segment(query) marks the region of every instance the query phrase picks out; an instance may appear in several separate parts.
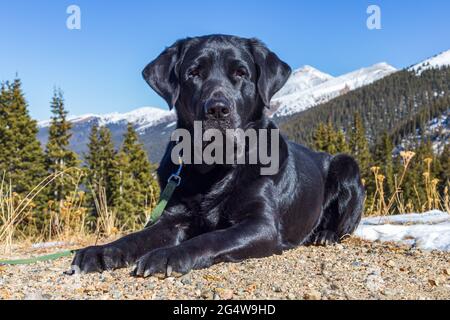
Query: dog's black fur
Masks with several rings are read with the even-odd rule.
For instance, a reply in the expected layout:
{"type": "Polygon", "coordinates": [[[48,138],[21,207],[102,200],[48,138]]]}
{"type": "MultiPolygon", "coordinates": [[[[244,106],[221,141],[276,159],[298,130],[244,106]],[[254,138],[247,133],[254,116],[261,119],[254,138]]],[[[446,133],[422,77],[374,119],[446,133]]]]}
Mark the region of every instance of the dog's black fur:
{"type": "MultiPolygon", "coordinates": [[[[261,176],[258,165],[215,166],[187,165],[183,168],[181,185],[176,190],[161,218],[152,226],[107,245],[91,247],[78,251],[72,265],[84,272],[96,272],[137,264],[133,274],[137,276],[184,274],[193,269],[204,268],[221,261],[233,262],[255,257],[269,256],[303,244],[329,244],[339,242],[342,237],[352,233],[360,222],[364,198],[364,192],[357,163],[350,156],[319,153],[280,138],[280,168],[278,174],[271,176],[261,176]]],[[[264,110],[272,97],[286,82],[291,72],[291,68],[257,40],[221,35],[182,39],[166,50],[145,68],[143,75],[150,86],[168,102],[169,106],[176,106],[179,127],[192,131],[194,120],[202,120],[205,127],[222,129],[231,128],[275,128],[274,124],[265,117],[264,110]],[[224,115],[219,108],[208,112],[209,105],[225,107],[224,115]]],[[[177,169],[170,156],[174,144],[170,143],[158,171],[161,188],[165,187],[169,176],[177,169]]]]}

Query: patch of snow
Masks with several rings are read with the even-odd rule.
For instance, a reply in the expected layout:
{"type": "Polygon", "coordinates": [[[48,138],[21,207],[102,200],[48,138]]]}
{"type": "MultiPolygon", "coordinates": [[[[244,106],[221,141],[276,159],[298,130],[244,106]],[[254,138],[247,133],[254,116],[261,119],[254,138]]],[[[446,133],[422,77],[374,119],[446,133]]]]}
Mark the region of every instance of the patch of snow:
{"type": "Polygon", "coordinates": [[[329,101],[352,90],[368,85],[397,71],[398,70],[384,62],[367,68],[363,68],[355,71],[335,78],[310,67],[306,67],[295,72],[288,82],[273,99],[271,104],[271,108],[274,112],[273,116],[277,117],[288,116],[303,111],[312,107],[329,101]]]}
{"type": "Polygon", "coordinates": [[[177,123],[177,121],[174,121],[170,123],[166,126],[166,128],[170,128],[176,125],[177,123]]]}
{"type": "Polygon", "coordinates": [[[419,75],[424,71],[430,69],[439,68],[445,66],[450,66],[450,50],[447,50],[429,59],[423,61],[415,65],[411,66],[408,70],[410,71],[414,71],[419,75]]]}
{"type": "Polygon", "coordinates": [[[450,251],[450,214],[439,211],[432,211],[427,213],[417,214],[409,214],[392,216],[378,217],[372,217],[363,219],[355,233],[356,236],[371,241],[389,241],[401,243],[427,250],[433,250],[450,251]]]}

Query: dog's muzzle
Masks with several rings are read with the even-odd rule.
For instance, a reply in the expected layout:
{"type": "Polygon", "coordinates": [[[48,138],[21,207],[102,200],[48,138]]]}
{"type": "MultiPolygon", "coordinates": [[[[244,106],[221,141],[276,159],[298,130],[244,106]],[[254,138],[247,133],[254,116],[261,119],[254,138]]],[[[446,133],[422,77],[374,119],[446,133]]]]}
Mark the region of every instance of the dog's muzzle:
{"type": "Polygon", "coordinates": [[[221,120],[225,119],[229,117],[231,113],[231,106],[229,101],[225,98],[210,98],[205,102],[204,106],[205,118],[208,120],[221,120]]]}

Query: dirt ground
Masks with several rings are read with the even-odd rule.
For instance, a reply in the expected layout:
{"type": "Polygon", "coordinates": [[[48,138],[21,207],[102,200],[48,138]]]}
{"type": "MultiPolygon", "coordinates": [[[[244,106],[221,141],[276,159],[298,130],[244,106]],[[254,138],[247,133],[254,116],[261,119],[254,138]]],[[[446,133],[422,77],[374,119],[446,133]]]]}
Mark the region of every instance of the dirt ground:
{"type": "MultiPolygon", "coordinates": [[[[339,245],[328,247],[302,247],[286,252],[282,255],[261,259],[253,259],[241,263],[216,265],[206,270],[196,270],[180,278],[158,279],[154,277],[143,279],[132,278],[129,274],[132,268],[99,274],[68,276],[62,273],[69,269],[71,258],[64,258],[56,261],[24,266],[0,266],[0,299],[430,299],[450,299],[450,252],[428,252],[388,243],[372,243],[353,238],[339,245]]],[[[14,257],[25,257],[49,253],[78,246],[69,247],[54,247],[46,249],[30,249],[30,245],[16,249],[14,257]]]]}

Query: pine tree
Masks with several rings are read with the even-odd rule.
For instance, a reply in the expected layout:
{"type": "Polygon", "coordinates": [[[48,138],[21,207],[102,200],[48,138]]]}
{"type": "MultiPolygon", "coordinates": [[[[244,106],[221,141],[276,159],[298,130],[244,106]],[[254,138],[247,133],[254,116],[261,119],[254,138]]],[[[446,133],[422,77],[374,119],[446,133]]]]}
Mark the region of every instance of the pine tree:
{"type": "Polygon", "coordinates": [[[385,194],[390,196],[395,189],[394,172],[393,149],[394,149],[392,140],[386,131],[382,135],[380,143],[376,146],[375,150],[374,159],[375,164],[379,167],[381,171],[386,178],[386,185],[385,194]]]}
{"type": "Polygon", "coordinates": [[[335,130],[330,121],[327,125],[320,123],[315,131],[313,135],[313,146],[315,150],[320,151],[326,152],[333,155],[340,153],[345,153],[349,152],[348,146],[344,132],[341,130],[335,130]]]}
{"type": "Polygon", "coordinates": [[[343,130],[341,129],[339,129],[335,134],[335,139],[336,151],[339,153],[350,153],[350,149],[347,141],[346,136],[343,130]]]}
{"type": "Polygon", "coordinates": [[[334,155],[338,153],[338,152],[336,144],[336,133],[331,122],[328,122],[326,126],[325,127],[325,146],[324,151],[332,155],[334,155]]]}
{"type": "Polygon", "coordinates": [[[94,200],[92,193],[97,197],[101,194],[101,189],[105,189],[106,203],[109,207],[112,206],[112,201],[113,187],[112,182],[115,169],[115,161],[116,153],[112,139],[112,135],[110,130],[104,126],[100,128],[96,125],[94,125],[91,130],[88,146],[88,152],[85,156],[88,180],[88,188],[91,189],[91,195],[88,200],[94,215],[97,215],[94,200]]]}
{"type": "Polygon", "coordinates": [[[363,121],[359,113],[355,113],[354,118],[353,127],[350,133],[349,142],[351,154],[355,157],[358,162],[361,169],[362,177],[367,181],[370,175],[370,168],[372,164],[371,156],[363,122],[363,121]]]}
{"type": "Polygon", "coordinates": [[[46,165],[48,172],[56,177],[54,181],[49,186],[48,195],[49,199],[60,205],[75,187],[75,180],[74,179],[76,172],[69,169],[76,168],[79,164],[76,153],[69,149],[71,134],[71,124],[67,119],[68,112],[65,110],[63,94],[61,90],[55,90],[51,103],[51,111],[53,115],[51,119],[51,123],[49,129],[49,136],[46,148],[46,165]]]}
{"type": "MultiPolygon", "coordinates": [[[[40,143],[37,138],[38,129],[36,121],[32,120],[28,112],[28,107],[21,86],[21,82],[18,78],[11,83],[6,83],[1,86],[0,93],[0,174],[5,176],[6,182],[11,181],[13,192],[23,195],[27,194],[43,180],[46,176],[44,162],[44,157],[40,143]]],[[[39,197],[34,200],[39,200],[39,197]]]]}
{"type": "Polygon", "coordinates": [[[131,159],[129,155],[121,149],[117,154],[114,160],[114,173],[112,181],[112,202],[118,218],[120,220],[120,224],[128,228],[132,228],[137,216],[139,216],[143,213],[138,211],[136,197],[137,187],[132,175],[130,163],[131,159]]]}
{"type": "Polygon", "coordinates": [[[319,123],[318,127],[316,129],[313,134],[313,148],[318,151],[321,151],[326,152],[328,141],[328,136],[327,127],[323,124],[325,123],[319,123]]]}
{"type": "Polygon", "coordinates": [[[99,189],[96,183],[98,174],[100,149],[99,142],[98,131],[99,129],[97,124],[94,124],[91,129],[89,137],[88,148],[88,152],[83,155],[85,160],[85,164],[84,168],[85,172],[85,179],[84,183],[88,192],[87,191],[86,202],[88,208],[89,208],[91,215],[90,217],[94,218],[93,221],[98,216],[96,204],[96,200],[99,193],[99,189]]]}
{"type": "Polygon", "coordinates": [[[108,127],[102,126],[99,131],[99,148],[100,146],[99,159],[98,178],[97,183],[105,187],[108,204],[112,204],[112,180],[114,176],[114,159],[116,155],[116,152],[112,138],[112,134],[108,127]]]}
{"type": "Polygon", "coordinates": [[[2,177],[7,165],[7,150],[11,150],[13,148],[8,144],[12,143],[9,130],[9,125],[8,127],[7,123],[9,96],[9,92],[6,84],[1,82],[0,89],[0,173],[2,177]]]}
{"type": "Polygon", "coordinates": [[[97,124],[94,124],[91,129],[89,137],[89,141],[87,147],[88,147],[88,151],[84,156],[86,167],[88,170],[88,180],[91,182],[96,181],[98,173],[100,148],[98,132],[99,128],[97,124]]]}
{"type": "Polygon", "coordinates": [[[159,191],[157,185],[154,173],[154,167],[150,162],[142,144],[138,141],[138,137],[132,125],[129,123],[122,146],[115,159],[115,171],[113,187],[113,202],[119,218],[121,222],[130,228],[135,228],[137,224],[144,222],[146,216],[150,213],[151,209],[155,206],[159,191]]]}

